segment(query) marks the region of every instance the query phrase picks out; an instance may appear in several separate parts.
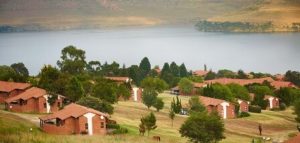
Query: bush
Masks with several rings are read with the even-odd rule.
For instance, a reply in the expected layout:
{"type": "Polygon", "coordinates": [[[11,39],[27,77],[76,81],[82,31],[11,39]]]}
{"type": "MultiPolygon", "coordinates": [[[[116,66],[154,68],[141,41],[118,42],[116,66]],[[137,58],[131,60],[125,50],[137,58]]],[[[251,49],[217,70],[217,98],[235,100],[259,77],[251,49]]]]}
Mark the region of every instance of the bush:
{"type": "Polygon", "coordinates": [[[128,133],[128,129],[123,127],[119,127],[119,128],[113,131],[112,134],[124,134],[128,133]]]}
{"type": "Polygon", "coordinates": [[[249,112],[257,113],[261,113],[261,107],[256,105],[250,105],[249,108],[249,112]]]}
{"type": "Polygon", "coordinates": [[[282,110],[285,110],[287,106],[286,105],[285,103],[280,103],[279,107],[281,111],[282,110]]]}
{"type": "Polygon", "coordinates": [[[107,123],[106,128],[111,129],[120,129],[120,125],[116,124],[108,124],[107,123]]]}
{"type": "Polygon", "coordinates": [[[247,112],[241,112],[238,117],[240,118],[245,117],[247,117],[251,115],[247,112]]]}

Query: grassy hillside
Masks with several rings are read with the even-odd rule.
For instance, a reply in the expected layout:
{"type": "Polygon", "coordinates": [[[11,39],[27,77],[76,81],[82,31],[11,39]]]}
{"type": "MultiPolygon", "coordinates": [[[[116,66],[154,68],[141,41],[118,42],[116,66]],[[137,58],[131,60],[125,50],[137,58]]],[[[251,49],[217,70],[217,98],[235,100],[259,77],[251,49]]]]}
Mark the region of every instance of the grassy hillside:
{"type": "MultiPolygon", "coordinates": [[[[125,102],[122,101],[115,105],[115,112],[111,117],[123,126],[129,128],[129,134],[118,136],[96,136],[88,137],[90,136],[72,135],[68,136],[50,135],[41,132],[32,122],[37,123],[35,119],[41,115],[13,113],[14,114],[3,111],[0,111],[0,142],[52,142],[68,142],[77,143],[84,142],[97,143],[101,142],[110,143],[138,143],[142,142],[149,143],[155,142],[150,138],[154,135],[160,135],[163,143],[171,143],[175,142],[182,143],[186,143],[187,139],[181,137],[178,131],[181,125],[185,120],[187,116],[176,115],[174,122],[174,127],[171,126],[171,121],[168,117],[168,112],[173,95],[164,93],[159,95],[165,101],[166,107],[160,112],[156,112],[151,108],[154,112],[157,118],[157,122],[158,128],[151,132],[149,137],[142,137],[138,135],[138,125],[140,121],[140,117],[149,113],[150,112],[142,103],[130,102],[129,101],[125,102]],[[34,128],[32,132],[29,131],[30,128],[34,128]]],[[[288,109],[289,110],[276,112],[270,111],[264,111],[260,114],[251,113],[251,116],[246,118],[232,119],[225,120],[225,124],[226,132],[225,130],[226,139],[221,141],[223,143],[237,143],[242,142],[244,143],[251,142],[253,138],[258,138],[258,132],[257,127],[260,122],[263,127],[263,135],[278,141],[286,139],[290,133],[296,133],[296,124],[294,120],[294,115],[292,115],[292,111],[288,109]]],[[[188,102],[189,97],[180,97],[184,105],[188,102]]]]}
{"type": "Polygon", "coordinates": [[[65,0],[61,1],[45,0],[0,0],[0,25],[6,25],[26,30],[60,29],[83,28],[96,28],[122,26],[143,26],[165,24],[192,23],[201,19],[207,19],[225,13],[239,10],[255,3],[255,0],[172,0],[84,0],[65,0]]]}
{"type": "MultiPolygon", "coordinates": [[[[227,13],[211,18],[208,19],[208,21],[213,22],[247,22],[257,24],[263,24],[268,22],[272,22],[273,27],[265,30],[260,30],[263,32],[270,32],[275,31],[279,32],[292,31],[300,31],[300,1],[294,0],[261,0],[263,1],[259,1],[254,5],[252,5],[243,9],[243,10],[227,13]]],[[[243,29],[236,29],[236,31],[242,31],[243,33],[243,29]]]]}

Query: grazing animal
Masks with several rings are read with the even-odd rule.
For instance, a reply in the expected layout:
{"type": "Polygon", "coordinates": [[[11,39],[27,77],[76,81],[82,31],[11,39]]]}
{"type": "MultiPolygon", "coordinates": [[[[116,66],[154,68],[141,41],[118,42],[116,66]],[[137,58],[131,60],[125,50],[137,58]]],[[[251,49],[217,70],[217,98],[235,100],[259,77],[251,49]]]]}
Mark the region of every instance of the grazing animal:
{"type": "Polygon", "coordinates": [[[153,140],[160,142],[161,140],[160,136],[153,136],[153,140]]]}

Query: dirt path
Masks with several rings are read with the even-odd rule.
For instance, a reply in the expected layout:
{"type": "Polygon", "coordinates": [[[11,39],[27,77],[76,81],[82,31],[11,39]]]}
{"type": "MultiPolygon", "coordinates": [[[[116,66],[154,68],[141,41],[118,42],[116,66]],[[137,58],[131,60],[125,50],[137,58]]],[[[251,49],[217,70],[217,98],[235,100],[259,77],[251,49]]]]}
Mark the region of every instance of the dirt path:
{"type": "Polygon", "coordinates": [[[15,115],[29,121],[33,123],[37,126],[39,127],[40,122],[39,117],[43,115],[36,114],[22,113],[20,113],[10,112],[2,110],[0,110],[0,112],[4,113],[9,114],[15,115]]]}

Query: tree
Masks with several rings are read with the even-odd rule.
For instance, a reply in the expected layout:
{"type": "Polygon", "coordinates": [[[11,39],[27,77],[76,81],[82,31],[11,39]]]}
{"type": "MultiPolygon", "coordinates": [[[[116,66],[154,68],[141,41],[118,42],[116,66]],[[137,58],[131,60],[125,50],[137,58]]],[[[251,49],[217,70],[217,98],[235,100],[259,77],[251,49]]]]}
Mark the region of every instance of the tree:
{"type": "Polygon", "coordinates": [[[129,76],[132,80],[133,78],[134,83],[138,86],[140,85],[143,78],[141,74],[141,72],[138,66],[136,65],[132,65],[129,69],[129,76]]]}
{"type": "Polygon", "coordinates": [[[145,74],[145,76],[149,73],[151,69],[151,65],[148,58],[146,57],[144,57],[140,63],[139,67],[145,74]]]}
{"type": "Polygon", "coordinates": [[[180,90],[183,94],[191,94],[193,90],[194,86],[192,81],[191,81],[187,78],[183,78],[179,81],[178,85],[180,90]]]}
{"type": "Polygon", "coordinates": [[[157,93],[154,89],[148,88],[146,90],[145,88],[142,94],[142,102],[146,105],[148,109],[156,103],[158,93],[157,95],[157,93]]]}
{"type": "Polygon", "coordinates": [[[219,70],[217,74],[218,77],[233,78],[237,77],[236,76],[236,74],[232,71],[225,69],[221,69],[223,70],[219,70]]]}
{"type": "Polygon", "coordinates": [[[148,134],[148,137],[150,132],[150,131],[155,129],[157,128],[156,123],[156,118],[153,112],[150,113],[150,114],[146,116],[141,118],[141,125],[147,130],[148,134]]]}
{"type": "Polygon", "coordinates": [[[265,109],[267,106],[267,101],[264,100],[265,95],[273,95],[273,91],[267,86],[259,85],[252,85],[254,86],[250,86],[248,90],[250,91],[250,92],[255,94],[254,101],[253,100],[252,104],[257,105],[258,105],[262,108],[265,109]]]}
{"type": "Polygon", "coordinates": [[[11,65],[11,68],[14,69],[15,73],[16,73],[16,77],[14,77],[18,80],[16,81],[22,82],[26,82],[29,76],[29,74],[28,70],[23,63],[15,63],[11,65]]]}
{"type": "Polygon", "coordinates": [[[242,70],[238,70],[237,74],[237,78],[242,79],[247,79],[248,77],[246,73],[242,70]]]}
{"type": "Polygon", "coordinates": [[[101,63],[98,61],[89,61],[86,68],[88,72],[93,73],[99,72],[101,69],[101,63]]]}
{"type": "Polygon", "coordinates": [[[218,84],[213,84],[206,86],[208,87],[203,88],[203,96],[206,96],[214,98],[221,99],[232,102],[233,100],[234,102],[234,97],[231,91],[226,85],[222,85],[217,83],[218,84]]]}
{"type": "Polygon", "coordinates": [[[300,90],[295,88],[285,87],[283,87],[276,91],[276,96],[280,98],[281,102],[285,103],[288,106],[293,105],[294,102],[298,99],[300,99],[300,90]]]}
{"type": "Polygon", "coordinates": [[[85,96],[87,97],[83,97],[78,101],[76,103],[81,105],[84,106],[97,110],[101,112],[108,113],[108,114],[112,114],[114,109],[112,105],[109,103],[105,101],[103,101],[98,98],[91,96],[85,96]]]}
{"type": "Polygon", "coordinates": [[[298,86],[300,86],[300,72],[296,71],[290,71],[290,70],[286,72],[285,76],[285,80],[289,81],[298,86]]]}
{"type": "Polygon", "coordinates": [[[173,111],[177,114],[180,113],[181,109],[182,109],[181,100],[180,101],[177,95],[176,98],[176,102],[174,98],[173,99],[171,103],[171,107],[172,111],[173,111]]]}
{"type": "Polygon", "coordinates": [[[193,96],[193,97],[189,99],[189,103],[190,111],[191,113],[198,112],[202,112],[206,111],[206,110],[205,106],[201,103],[198,96],[193,96]]]}
{"type": "Polygon", "coordinates": [[[127,88],[125,84],[120,84],[117,89],[117,94],[118,96],[124,98],[122,99],[128,100],[130,98],[131,94],[131,93],[128,87],[127,88]]]}
{"type": "Polygon", "coordinates": [[[191,115],[182,125],[179,131],[182,137],[188,137],[191,142],[198,143],[210,143],[219,141],[225,138],[224,133],[224,124],[220,118],[216,113],[213,113],[209,115],[208,116],[206,112],[198,112],[196,113],[191,115]]]}
{"type": "Polygon", "coordinates": [[[184,63],[182,63],[179,67],[180,78],[181,77],[187,77],[188,75],[188,73],[184,63]]]}
{"type": "Polygon", "coordinates": [[[15,76],[16,74],[13,68],[12,68],[8,66],[0,66],[0,80],[5,81],[13,80],[13,81],[15,80],[15,76]]]}
{"type": "Polygon", "coordinates": [[[170,72],[171,72],[173,76],[179,77],[180,75],[180,70],[178,66],[175,62],[172,62],[170,65],[170,72]]]}
{"type": "Polygon", "coordinates": [[[216,78],[217,76],[215,72],[214,74],[214,72],[210,70],[206,75],[205,78],[205,80],[211,80],[216,78]]]}
{"type": "Polygon", "coordinates": [[[232,93],[233,95],[233,97],[244,100],[249,101],[250,99],[249,93],[246,87],[240,85],[238,84],[232,83],[227,85],[232,93]]]}
{"type": "Polygon", "coordinates": [[[85,51],[81,50],[82,49],[77,49],[77,48],[71,45],[64,48],[61,53],[62,54],[61,59],[62,60],[57,61],[57,64],[60,68],[62,72],[64,72],[72,74],[78,74],[83,72],[85,67],[86,67],[85,55],[85,51]]]}
{"type": "Polygon", "coordinates": [[[162,99],[163,98],[157,98],[155,104],[152,106],[156,108],[157,112],[159,112],[159,110],[163,109],[164,105],[164,103],[162,99]]]}
{"type": "MultiPolygon", "coordinates": [[[[39,87],[40,87],[47,90],[49,92],[56,93],[60,93],[59,90],[59,89],[61,85],[58,84],[58,80],[60,79],[61,74],[59,70],[54,67],[53,67],[50,65],[45,65],[41,70],[40,74],[39,72],[40,77],[39,84],[38,82],[39,87]]],[[[64,84],[63,86],[65,86],[64,84]]]]}
{"type": "Polygon", "coordinates": [[[297,117],[295,119],[299,124],[300,122],[300,99],[299,99],[295,101],[294,106],[294,111],[297,117]]]}
{"type": "Polygon", "coordinates": [[[141,87],[146,88],[151,88],[155,90],[160,93],[164,91],[166,88],[167,90],[168,85],[167,84],[164,80],[159,79],[159,78],[148,77],[144,79],[141,83],[141,87]]]}
{"type": "Polygon", "coordinates": [[[171,124],[173,128],[173,122],[175,118],[176,115],[174,111],[171,109],[169,112],[169,117],[172,121],[172,124],[171,124]]]}
{"type": "Polygon", "coordinates": [[[66,95],[68,98],[69,99],[74,102],[78,101],[78,100],[84,96],[84,90],[81,83],[80,82],[76,77],[72,77],[68,84],[66,86],[66,95]]]}
{"type": "Polygon", "coordinates": [[[113,104],[114,103],[116,103],[118,101],[117,88],[118,87],[116,83],[110,81],[105,79],[98,79],[97,78],[96,83],[92,90],[92,94],[91,95],[100,99],[104,101],[106,101],[113,104]]]}

